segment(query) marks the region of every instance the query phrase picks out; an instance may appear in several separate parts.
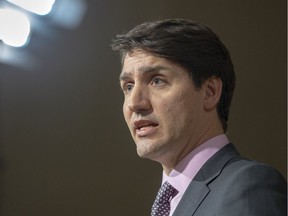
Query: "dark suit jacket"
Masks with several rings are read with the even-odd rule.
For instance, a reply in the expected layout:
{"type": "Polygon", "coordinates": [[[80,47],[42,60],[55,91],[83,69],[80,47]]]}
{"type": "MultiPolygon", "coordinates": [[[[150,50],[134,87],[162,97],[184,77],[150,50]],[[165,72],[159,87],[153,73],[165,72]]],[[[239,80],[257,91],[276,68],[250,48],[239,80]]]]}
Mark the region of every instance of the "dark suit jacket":
{"type": "Polygon", "coordinates": [[[287,216],[287,184],[285,179],[273,168],[258,162],[245,159],[241,157],[235,148],[232,144],[228,144],[220,150],[205,163],[190,184],[173,214],[173,216],[287,216]]]}

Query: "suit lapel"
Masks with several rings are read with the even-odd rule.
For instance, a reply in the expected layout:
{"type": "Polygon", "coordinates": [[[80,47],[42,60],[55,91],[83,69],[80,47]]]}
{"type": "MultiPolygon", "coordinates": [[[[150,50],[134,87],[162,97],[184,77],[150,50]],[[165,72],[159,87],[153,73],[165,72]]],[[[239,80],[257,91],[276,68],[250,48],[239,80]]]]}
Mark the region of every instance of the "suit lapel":
{"type": "Polygon", "coordinates": [[[220,150],[206,162],[200,170],[189,185],[183,196],[174,213],[173,212],[173,216],[193,216],[198,207],[208,194],[210,190],[208,186],[210,182],[211,182],[218,177],[222,170],[229,161],[234,157],[240,155],[232,144],[228,144],[220,150]]]}
{"type": "Polygon", "coordinates": [[[193,183],[190,183],[190,184],[183,196],[174,213],[173,212],[173,216],[189,216],[193,215],[196,210],[200,204],[207,195],[209,193],[209,189],[204,181],[193,181],[193,183]]]}

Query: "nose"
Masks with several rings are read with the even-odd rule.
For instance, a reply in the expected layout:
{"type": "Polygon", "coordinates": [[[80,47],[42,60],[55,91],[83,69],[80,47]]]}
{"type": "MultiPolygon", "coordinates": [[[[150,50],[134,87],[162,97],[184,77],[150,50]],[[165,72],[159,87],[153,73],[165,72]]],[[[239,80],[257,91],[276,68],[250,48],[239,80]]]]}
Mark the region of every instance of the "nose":
{"type": "Polygon", "coordinates": [[[139,86],[135,85],[128,99],[128,107],[130,111],[137,113],[141,113],[146,112],[151,109],[151,104],[148,90],[144,87],[139,86]]]}

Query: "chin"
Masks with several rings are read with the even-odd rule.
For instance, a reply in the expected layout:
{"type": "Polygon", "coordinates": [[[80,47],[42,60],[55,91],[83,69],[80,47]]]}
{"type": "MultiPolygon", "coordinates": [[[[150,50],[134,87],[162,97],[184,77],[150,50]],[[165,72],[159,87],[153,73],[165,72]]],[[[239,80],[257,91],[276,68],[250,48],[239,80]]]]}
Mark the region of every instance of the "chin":
{"type": "Polygon", "coordinates": [[[153,154],[153,153],[155,150],[153,145],[149,142],[140,141],[142,142],[138,142],[136,143],[137,149],[137,153],[139,157],[144,158],[149,158],[149,155],[153,154]]]}
{"type": "Polygon", "coordinates": [[[163,152],[163,146],[160,145],[156,143],[150,142],[139,142],[135,145],[137,145],[137,153],[139,157],[149,159],[154,161],[158,161],[158,160],[160,156],[163,152]]]}
{"type": "Polygon", "coordinates": [[[137,153],[139,157],[144,158],[149,158],[150,152],[142,149],[143,148],[138,148],[137,146],[137,153]]]}

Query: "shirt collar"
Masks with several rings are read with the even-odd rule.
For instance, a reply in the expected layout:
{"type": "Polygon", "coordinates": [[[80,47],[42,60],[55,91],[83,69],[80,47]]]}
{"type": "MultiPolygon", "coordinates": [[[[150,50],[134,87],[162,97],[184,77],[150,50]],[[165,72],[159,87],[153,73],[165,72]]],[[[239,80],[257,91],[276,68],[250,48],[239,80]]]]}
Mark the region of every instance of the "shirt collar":
{"type": "Polygon", "coordinates": [[[225,134],[221,134],[210,139],[202,144],[192,151],[183,159],[176,166],[171,172],[168,177],[163,171],[162,182],[168,181],[174,188],[178,190],[179,193],[184,193],[190,183],[193,179],[197,173],[208,159],[213,156],[216,152],[230,142],[225,134]]]}

